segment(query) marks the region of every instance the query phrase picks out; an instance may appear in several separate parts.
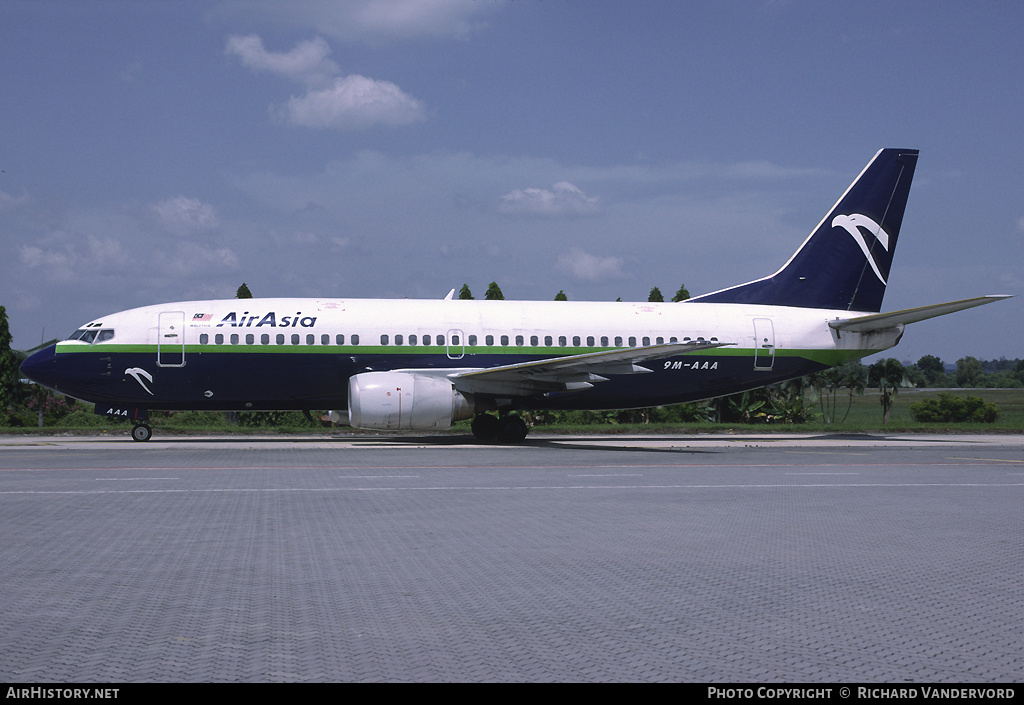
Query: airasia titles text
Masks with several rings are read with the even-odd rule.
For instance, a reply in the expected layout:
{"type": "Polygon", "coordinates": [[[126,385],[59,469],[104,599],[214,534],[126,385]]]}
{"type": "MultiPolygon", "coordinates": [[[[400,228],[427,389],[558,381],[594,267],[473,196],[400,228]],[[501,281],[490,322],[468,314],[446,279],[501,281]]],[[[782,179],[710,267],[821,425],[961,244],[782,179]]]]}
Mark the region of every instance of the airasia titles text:
{"type": "Polygon", "coordinates": [[[250,315],[249,311],[244,311],[240,315],[235,312],[228,313],[216,326],[217,327],[271,327],[279,328],[290,327],[305,327],[310,328],[315,327],[317,316],[303,316],[301,311],[295,314],[278,317],[275,312],[270,312],[263,315],[250,315]]]}

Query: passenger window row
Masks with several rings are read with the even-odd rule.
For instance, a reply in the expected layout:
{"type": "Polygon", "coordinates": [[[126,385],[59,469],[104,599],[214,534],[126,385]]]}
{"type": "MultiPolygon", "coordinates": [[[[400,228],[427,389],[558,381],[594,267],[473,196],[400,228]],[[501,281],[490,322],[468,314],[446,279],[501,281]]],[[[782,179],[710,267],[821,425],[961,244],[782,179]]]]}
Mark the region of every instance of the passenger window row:
{"type": "MultiPolygon", "coordinates": [[[[291,344],[296,346],[303,344],[308,346],[319,345],[326,346],[333,344],[330,334],[322,334],[318,337],[314,334],[306,334],[304,338],[300,334],[294,333],[289,336],[279,333],[274,336],[274,344],[279,345],[291,344]]],[[[218,345],[228,344],[233,345],[245,344],[252,345],[256,344],[256,335],[251,333],[242,336],[236,333],[227,335],[219,333],[213,336],[213,344],[218,345]]],[[[259,335],[259,345],[271,345],[271,334],[264,333],[259,335]]],[[[346,338],[345,334],[336,334],[333,341],[334,345],[345,345],[346,338]]],[[[210,345],[210,334],[202,333],[199,341],[201,345],[210,345]]],[[[349,337],[349,345],[359,345],[359,334],[354,334],[349,337]]]]}
{"type": "MultiPolygon", "coordinates": [[[[594,347],[599,344],[603,347],[637,347],[637,339],[634,335],[624,339],[622,336],[586,336],[586,347],[594,347]]],[[[430,335],[424,335],[419,338],[415,334],[406,336],[398,334],[393,337],[393,344],[414,346],[418,344],[426,346],[433,344],[444,346],[446,341],[443,335],[439,335],[432,339],[430,335]]],[[[508,335],[502,335],[497,338],[493,334],[484,335],[484,345],[493,347],[497,341],[500,346],[509,346],[513,338],[508,335]]],[[[513,340],[516,347],[527,347],[527,338],[523,335],[516,335],[513,340]]],[[[534,335],[529,337],[529,347],[541,347],[541,336],[534,335]]],[[[543,339],[543,346],[550,347],[555,345],[556,336],[546,335],[543,339]]],[[[569,336],[557,336],[557,346],[566,348],[569,344],[569,336]]],[[[469,334],[465,343],[471,347],[478,345],[478,336],[469,334]]],[[[583,345],[583,336],[571,336],[572,346],[579,347],[583,345]]],[[[381,346],[392,344],[392,337],[383,333],[380,337],[381,346]]],[[[450,345],[456,346],[461,344],[459,335],[452,335],[450,345]]],[[[650,336],[640,338],[642,347],[652,345],[650,336]]],[[[665,344],[665,338],[660,336],[655,338],[655,344],[665,344]]],[[[678,343],[677,337],[669,337],[669,343],[678,343]]],[[[686,337],[683,342],[689,342],[690,338],[686,337]]]]}
{"type": "MultiPolygon", "coordinates": [[[[446,339],[444,335],[440,334],[433,336],[429,334],[425,334],[420,336],[413,334],[406,336],[397,333],[394,337],[394,345],[403,345],[414,346],[418,345],[427,346],[433,345],[442,346],[448,345],[457,346],[462,345],[461,336],[453,333],[450,337],[450,342],[446,343],[446,339]]],[[[381,334],[380,339],[381,345],[389,345],[391,338],[388,334],[381,334]]],[[[477,345],[477,335],[468,336],[466,344],[473,346],[477,345]]]]}
{"type": "MultiPolygon", "coordinates": [[[[327,346],[332,344],[341,346],[346,344],[346,335],[336,334],[332,342],[330,334],[317,335],[310,333],[303,337],[295,332],[289,336],[279,332],[274,338],[275,345],[318,345],[327,346]]],[[[451,335],[448,344],[444,335],[409,335],[395,334],[394,345],[401,346],[462,345],[460,335],[451,335]]],[[[638,338],[634,336],[585,336],[585,347],[636,347],[638,338]]],[[[236,333],[227,335],[220,333],[213,335],[213,344],[256,345],[256,335],[251,333],[242,336],[236,333]]],[[[483,337],[485,346],[494,346],[496,341],[502,346],[509,346],[512,339],[509,335],[500,335],[497,340],[494,335],[489,334],[483,337]]],[[[684,343],[695,342],[702,343],[707,342],[718,343],[717,338],[712,337],[708,342],[702,336],[693,341],[688,336],[683,338],[684,343]]],[[[271,334],[264,333],[259,335],[259,345],[271,345],[271,334]]],[[[529,347],[541,347],[541,337],[533,334],[529,339],[529,347]]],[[[527,346],[525,335],[514,335],[515,347],[527,346]]],[[[543,346],[550,347],[555,345],[555,336],[547,335],[543,337],[543,346]]],[[[583,336],[571,336],[572,347],[584,346],[583,336]]],[[[557,346],[564,347],[569,346],[569,336],[557,336],[557,346]]],[[[465,343],[472,347],[478,345],[478,336],[469,334],[465,343]]],[[[210,345],[210,334],[202,333],[199,341],[201,345],[210,345]]],[[[652,337],[644,336],[639,339],[641,346],[652,346],[652,337]]],[[[381,334],[380,345],[391,345],[391,337],[387,334],[381,334]]],[[[351,346],[359,345],[359,334],[352,334],[348,339],[351,346]]],[[[665,337],[658,336],[653,339],[655,345],[665,344],[665,337]]],[[[673,344],[679,342],[677,336],[668,337],[668,343],[673,344]]],[[[108,334],[113,338],[113,331],[101,331],[108,334]]],[[[100,340],[107,339],[101,336],[100,340]]]]}

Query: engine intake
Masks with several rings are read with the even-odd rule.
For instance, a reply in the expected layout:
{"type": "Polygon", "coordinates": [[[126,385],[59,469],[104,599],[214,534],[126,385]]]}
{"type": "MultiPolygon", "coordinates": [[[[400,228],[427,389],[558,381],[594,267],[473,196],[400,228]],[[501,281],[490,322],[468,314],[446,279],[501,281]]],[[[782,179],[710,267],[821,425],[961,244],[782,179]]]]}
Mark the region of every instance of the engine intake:
{"type": "Polygon", "coordinates": [[[453,422],[474,415],[474,399],[457,391],[448,379],[420,374],[404,372],[367,372],[352,376],[349,381],[349,422],[352,427],[388,430],[444,430],[450,428],[453,422]]]}

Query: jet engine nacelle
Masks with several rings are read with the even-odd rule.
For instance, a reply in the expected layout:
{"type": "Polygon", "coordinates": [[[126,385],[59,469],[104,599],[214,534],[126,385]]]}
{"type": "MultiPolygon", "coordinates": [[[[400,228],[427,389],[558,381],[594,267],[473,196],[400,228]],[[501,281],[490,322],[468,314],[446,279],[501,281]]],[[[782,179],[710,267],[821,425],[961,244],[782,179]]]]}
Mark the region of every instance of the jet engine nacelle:
{"type": "Polygon", "coordinates": [[[455,390],[449,379],[407,372],[367,372],[352,376],[349,381],[349,422],[353,427],[389,430],[444,430],[450,428],[453,422],[472,416],[474,409],[473,399],[455,390]]]}

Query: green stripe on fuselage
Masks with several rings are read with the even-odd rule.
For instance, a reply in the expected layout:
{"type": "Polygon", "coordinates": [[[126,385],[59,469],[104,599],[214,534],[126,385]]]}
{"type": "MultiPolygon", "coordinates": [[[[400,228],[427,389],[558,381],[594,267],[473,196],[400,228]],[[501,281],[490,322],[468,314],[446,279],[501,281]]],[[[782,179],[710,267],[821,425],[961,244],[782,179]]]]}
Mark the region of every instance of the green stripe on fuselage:
{"type": "MultiPolygon", "coordinates": [[[[614,347],[480,346],[454,346],[447,348],[443,346],[347,345],[222,344],[218,345],[185,345],[185,355],[229,353],[254,354],[294,354],[419,356],[426,355],[448,356],[457,359],[463,356],[503,356],[531,356],[560,357],[623,349],[614,347]]],[[[827,367],[837,366],[875,353],[880,350],[834,349],[776,349],[776,358],[800,358],[827,367]]],[[[58,343],[56,349],[57,354],[100,354],[123,353],[156,355],[158,346],[146,344],[141,345],[109,343],[89,345],[73,342],[68,344],[58,343]]],[[[754,350],[747,348],[723,347],[681,354],[705,357],[753,358],[754,350]]],[[[160,350],[165,354],[173,354],[181,349],[177,346],[165,346],[160,350]]],[[[678,354],[665,357],[680,357],[678,354]]]]}

